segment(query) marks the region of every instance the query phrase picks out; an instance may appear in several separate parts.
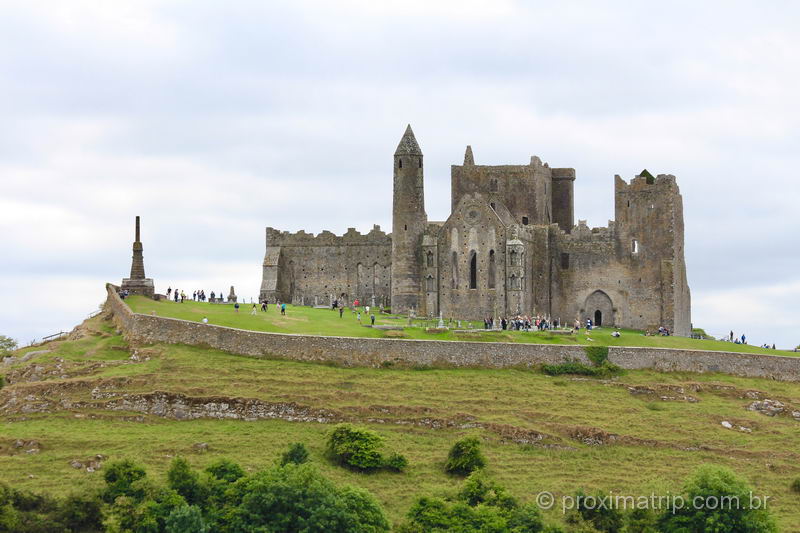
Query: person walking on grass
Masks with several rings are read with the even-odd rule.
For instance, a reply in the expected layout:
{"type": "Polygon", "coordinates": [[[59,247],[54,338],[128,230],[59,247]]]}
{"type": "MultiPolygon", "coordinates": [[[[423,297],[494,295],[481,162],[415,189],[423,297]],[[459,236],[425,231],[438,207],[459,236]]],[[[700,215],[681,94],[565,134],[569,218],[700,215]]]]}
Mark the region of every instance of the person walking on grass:
{"type": "Polygon", "coordinates": [[[361,313],[359,310],[357,313],[357,320],[360,324],[361,322],[361,313]]]}
{"type": "Polygon", "coordinates": [[[172,291],[171,286],[169,286],[166,295],[168,300],[170,299],[172,291]]]}
{"type": "Polygon", "coordinates": [[[239,313],[239,310],[240,306],[238,302],[237,301],[234,305],[234,309],[237,314],[239,313]]]}
{"type": "Polygon", "coordinates": [[[374,326],[375,322],[375,317],[374,313],[370,315],[371,325],[374,326]]]}
{"type": "Polygon", "coordinates": [[[250,315],[257,315],[257,304],[253,303],[250,315]]]}
{"type": "Polygon", "coordinates": [[[340,320],[343,316],[344,308],[343,306],[339,308],[339,310],[340,320]]]}
{"type": "Polygon", "coordinates": [[[267,311],[267,307],[268,303],[266,300],[262,302],[261,307],[262,312],[266,312],[267,311]]]}
{"type": "Polygon", "coordinates": [[[282,303],[280,308],[281,310],[281,315],[285,316],[286,314],[286,304],[284,303],[282,303]]]}

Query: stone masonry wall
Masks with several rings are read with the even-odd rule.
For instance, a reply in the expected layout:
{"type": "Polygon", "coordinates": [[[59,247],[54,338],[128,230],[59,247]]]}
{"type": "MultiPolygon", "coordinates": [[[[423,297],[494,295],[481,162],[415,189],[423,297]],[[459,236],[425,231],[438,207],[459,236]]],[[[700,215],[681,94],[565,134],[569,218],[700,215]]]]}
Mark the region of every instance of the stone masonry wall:
{"type": "MultiPolygon", "coordinates": [[[[276,357],[302,361],[331,362],[347,366],[380,366],[385,363],[413,365],[441,365],[459,367],[501,368],[563,362],[569,358],[589,363],[581,346],[415,340],[330,337],[255,332],[176,319],[133,313],[117,294],[115,286],[108,284],[107,308],[111,310],[115,322],[129,341],[144,343],[167,343],[203,346],[252,357],[276,357]]],[[[800,382],[800,358],[742,353],[626,347],[609,349],[609,360],[626,369],[652,369],[663,371],[720,372],[734,375],[800,382]]]]}

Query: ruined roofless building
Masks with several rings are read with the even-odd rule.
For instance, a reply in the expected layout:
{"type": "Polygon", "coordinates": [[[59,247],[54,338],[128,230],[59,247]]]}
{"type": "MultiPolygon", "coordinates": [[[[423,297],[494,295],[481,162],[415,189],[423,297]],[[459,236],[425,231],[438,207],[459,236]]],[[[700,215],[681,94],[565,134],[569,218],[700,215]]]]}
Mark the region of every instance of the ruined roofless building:
{"type": "Polygon", "coordinates": [[[154,284],[152,279],[146,278],[143,260],[143,247],[140,238],[140,217],[136,215],[135,222],[135,240],[133,244],[133,250],[132,263],[130,277],[122,279],[121,290],[127,290],[132,294],[138,294],[152,298],[154,297],[154,284]]]}
{"type": "Polygon", "coordinates": [[[474,319],[522,314],[550,316],[570,325],[577,317],[583,324],[590,318],[597,325],[644,329],[666,327],[677,335],[690,335],[690,293],[686,278],[682,199],[674,175],[651,176],[646,170],[628,182],[615,176],[615,219],[605,228],[589,228],[583,220],[574,226],[574,168],[552,168],[534,155],[527,165],[476,166],[471,147],[467,147],[463,165],[451,166],[452,211],[445,222],[428,221],[424,207],[423,154],[409,125],[393,157],[393,229],[389,236],[377,226],[364,236],[351,227],[342,237],[325,231],[315,236],[302,231],[292,234],[267,227],[261,298],[304,304],[327,304],[335,299],[390,304],[394,313],[414,311],[420,316],[474,319]]]}

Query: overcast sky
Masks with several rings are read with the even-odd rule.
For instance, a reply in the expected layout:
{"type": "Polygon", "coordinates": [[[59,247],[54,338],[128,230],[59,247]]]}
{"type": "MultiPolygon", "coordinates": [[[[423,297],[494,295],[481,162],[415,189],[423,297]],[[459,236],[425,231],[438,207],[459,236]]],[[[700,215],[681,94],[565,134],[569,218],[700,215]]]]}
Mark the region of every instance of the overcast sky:
{"type": "Polygon", "coordinates": [[[450,206],[449,165],[461,163],[465,145],[472,144],[477,164],[524,164],[535,154],[553,166],[577,168],[575,217],[603,227],[613,215],[613,175],[629,179],[642,169],[676,175],[684,198],[688,276],[693,298],[693,323],[713,333],[746,333],[752,343],[793,347],[800,342],[800,31],[800,4],[793,2],[547,2],[402,0],[377,2],[57,1],[47,2],[0,2],[0,293],[0,332],[25,342],[75,325],[102,303],[104,281],[118,282],[129,272],[134,215],[141,215],[146,270],[160,292],[172,287],[236,290],[246,298],[258,296],[266,225],[288,230],[345,232],[351,226],[365,233],[376,223],[391,231],[392,154],[407,124],[411,122],[426,159],[426,207],[430,220],[445,220],[450,206]]]}

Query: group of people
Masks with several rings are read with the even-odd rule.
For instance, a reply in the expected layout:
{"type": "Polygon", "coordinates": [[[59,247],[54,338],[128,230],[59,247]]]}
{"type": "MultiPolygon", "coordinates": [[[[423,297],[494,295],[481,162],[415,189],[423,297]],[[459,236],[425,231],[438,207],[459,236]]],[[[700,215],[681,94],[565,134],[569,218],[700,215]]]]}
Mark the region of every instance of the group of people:
{"type": "Polygon", "coordinates": [[[182,303],[186,300],[186,295],[183,290],[173,289],[169,287],[166,294],[168,300],[173,299],[177,303],[182,303]]]}
{"type": "Polygon", "coordinates": [[[747,344],[746,340],[746,336],[743,334],[739,337],[740,336],[735,337],[733,331],[730,331],[728,338],[722,340],[725,340],[737,344],[747,344]]]}
{"type": "MultiPolygon", "coordinates": [[[[532,317],[525,315],[517,315],[510,318],[500,317],[500,329],[505,330],[524,331],[557,329],[560,326],[559,319],[552,319],[548,317],[537,315],[536,317],[532,317]]],[[[493,329],[495,325],[495,319],[491,317],[484,318],[484,329],[493,329]]]]}

